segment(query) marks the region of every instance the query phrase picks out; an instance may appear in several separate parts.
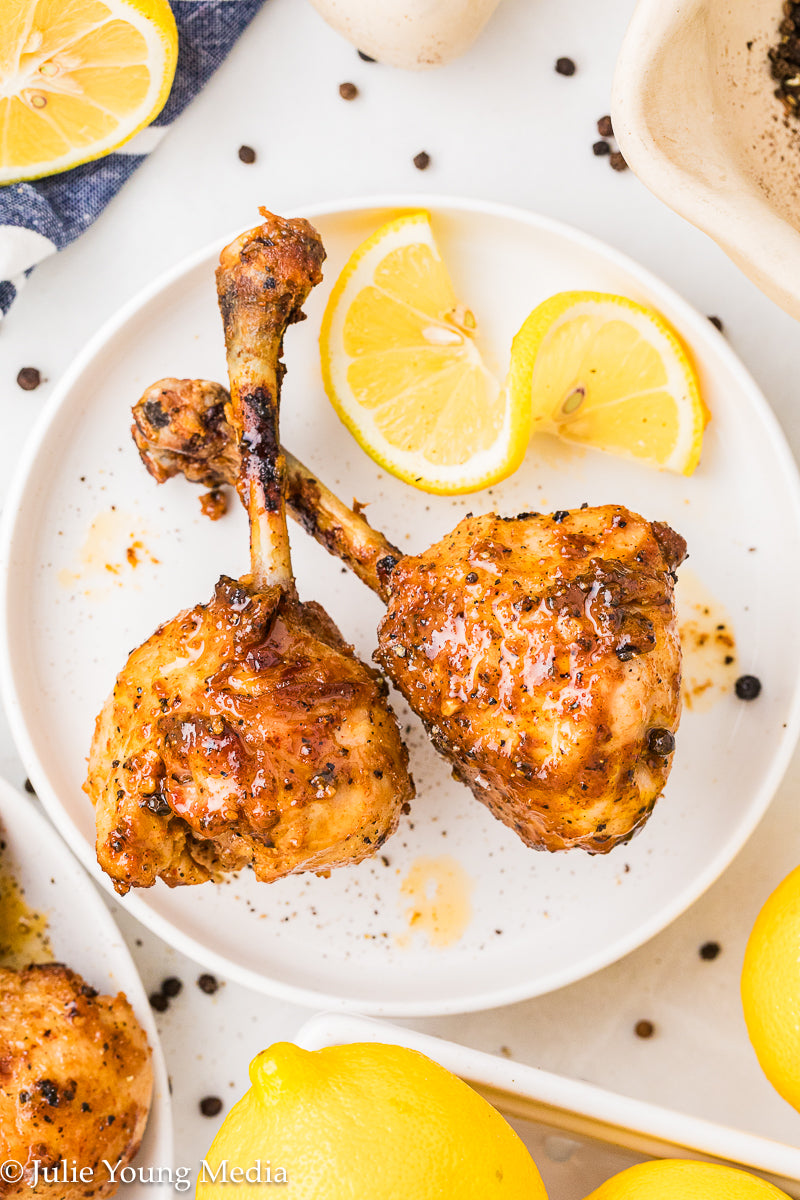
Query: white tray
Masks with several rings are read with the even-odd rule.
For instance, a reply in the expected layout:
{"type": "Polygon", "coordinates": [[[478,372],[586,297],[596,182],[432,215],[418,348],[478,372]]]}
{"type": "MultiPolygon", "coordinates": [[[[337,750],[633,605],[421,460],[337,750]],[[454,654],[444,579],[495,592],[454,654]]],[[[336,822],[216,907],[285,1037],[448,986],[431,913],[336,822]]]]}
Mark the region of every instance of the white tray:
{"type": "Polygon", "coordinates": [[[611,1176],[631,1165],[654,1158],[676,1157],[719,1162],[751,1170],[775,1183],[791,1196],[800,1198],[800,1149],[613,1093],[604,1089],[400,1027],[370,1019],[323,1013],[304,1025],[295,1040],[307,1050],[354,1042],[381,1042],[401,1045],[420,1051],[472,1085],[507,1117],[528,1147],[540,1171],[551,1200],[580,1200],[611,1176]]]}

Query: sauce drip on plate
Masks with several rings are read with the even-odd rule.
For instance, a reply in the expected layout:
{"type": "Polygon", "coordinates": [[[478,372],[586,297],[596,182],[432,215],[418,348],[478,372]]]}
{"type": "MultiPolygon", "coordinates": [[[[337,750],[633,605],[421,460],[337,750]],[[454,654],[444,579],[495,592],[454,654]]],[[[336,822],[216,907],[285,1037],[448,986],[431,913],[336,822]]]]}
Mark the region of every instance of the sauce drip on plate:
{"type": "Polygon", "coordinates": [[[52,961],[53,956],[47,932],[47,919],[45,915],[30,908],[25,901],[23,890],[13,875],[4,853],[5,845],[0,839],[0,965],[11,968],[21,968],[31,963],[52,961]]]}
{"type": "Polygon", "coordinates": [[[716,600],[697,576],[684,567],[680,570],[676,596],[679,628],[683,657],[682,695],[686,710],[692,712],[707,712],[717,701],[732,693],[736,678],[740,673],[733,625],[727,610],[716,600]]]}
{"type": "MultiPolygon", "coordinates": [[[[463,935],[472,917],[471,893],[473,882],[461,864],[451,856],[446,855],[438,857],[419,856],[412,864],[400,888],[405,917],[411,932],[420,931],[426,935],[430,946],[445,947],[458,941],[463,935]]],[[[398,940],[398,944],[405,947],[409,942],[409,934],[404,934],[398,940]]]]}

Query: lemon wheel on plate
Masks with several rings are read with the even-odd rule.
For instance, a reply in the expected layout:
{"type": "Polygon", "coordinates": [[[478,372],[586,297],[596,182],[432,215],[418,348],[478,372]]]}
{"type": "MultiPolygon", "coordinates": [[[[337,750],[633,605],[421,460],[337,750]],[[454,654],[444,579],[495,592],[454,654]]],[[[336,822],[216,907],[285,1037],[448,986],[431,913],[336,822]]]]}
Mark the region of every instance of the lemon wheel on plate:
{"type": "Polygon", "coordinates": [[[354,252],[333,288],[323,320],[320,338],[322,371],[326,391],[337,413],[365,451],[388,471],[424,491],[447,494],[474,491],[505,478],[522,462],[529,437],[529,403],[512,399],[488,369],[481,354],[476,316],[457,296],[434,237],[429,214],[418,212],[400,216],[381,227],[354,252]]]}
{"type": "Polygon", "coordinates": [[[166,102],[176,69],[178,41],[175,21],[168,0],[0,0],[0,185],[58,173],[111,152],[155,118],[166,102]]]}

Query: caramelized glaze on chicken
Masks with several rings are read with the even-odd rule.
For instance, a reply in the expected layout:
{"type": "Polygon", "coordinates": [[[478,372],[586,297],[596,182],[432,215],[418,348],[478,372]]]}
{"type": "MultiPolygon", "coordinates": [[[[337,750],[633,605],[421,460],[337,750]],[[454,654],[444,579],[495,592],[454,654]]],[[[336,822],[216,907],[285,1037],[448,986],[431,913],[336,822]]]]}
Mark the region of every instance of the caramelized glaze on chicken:
{"type": "Polygon", "coordinates": [[[388,609],[379,627],[378,659],[423,721],[435,746],[453,762],[454,772],[492,812],[532,847],[559,850],[577,846],[600,853],[629,838],[647,819],[667,780],[680,712],[680,646],[673,601],[673,572],[685,554],[685,543],[666,526],[650,523],[621,506],[606,506],[567,513],[469,517],[422,555],[402,558],[391,571],[388,609]]]}
{"type": "Polygon", "coordinates": [[[194,884],[251,864],[258,879],[268,882],[299,871],[324,871],[369,857],[395,829],[401,808],[413,795],[406,750],[386,699],[387,689],[381,674],[359,661],[319,605],[299,602],[292,575],[283,496],[285,466],[278,442],[278,411],[285,326],[300,318],[303,301],[320,276],[324,252],[316,232],[304,221],[286,221],[265,213],[265,224],[243,235],[223,251],[217,281],[232,385],[228,412],[236,450],[236,482],[250,519],[252,574],[237,581],[222,577],[210,602],[177,615],[131,654],[97,723],[85,787],[96,805],[97,857],[120,893],[163,879],[168,885],[194,884]]]}
{"type": "Polygon", "coordinates": [[[30,966],[21,971],[0,968],[0,1162],[20,1163],[24,1173],[18,1182],[0,1179],[0,1198],[40,1195],[57,1200],[80,1200],[110,1196],[118,1190],[103,1160],[124,1167],[134,1159],[142,1140],[150,1106],[153,1081],[150,1052],[145,1035],[124,995],[100,996],[76,974],[60,964],[30,966]],[[92,1170],[91,1183],[35,1182],[35,1160],[42,1168],[56,1168],[61,1162],[92,1170]]]}
{"type": "Polygon", "coordinates": [[[401,805],[411,797],[406,753],[386,699],[386,682],[354,655],[324,611],[314,603],[287,602],[279,588],[255,590],[247,582],[222,577],[210,602],[187,611],[164,625],[130,657],[98,722],[90,763],[90,786],[96,792],[97,858],[120,891],[152,884],[158,876],[171,886],[196,883],[251,865],[258,879],[268,882],[298,871],[323,871],[371,856],[395,828],[401,805]]]}
{"type": "MultiPolygon", "coordinates": [[[[387,603],[375,656],[423,722],[434,744],[481,801],[531,847],[555,850],[577,847],[600,854],[629,839],[644,823],[667,782],[680,715],[681,654],[674,608],[674,572],[685,555],[685,541],[664,524],[650,522],[622,507],[610,506],[544,515],[470,517],[421,556],[405,556],[359,515],[346,508],[304,467],[288,455],[287,503],[290,511],[327,548],[344,559],[387,603]]],[[[235,444],[221,408],[214,441],[188,440],[183,433],[214,385],[202,381],[165,380],[152,389],[166,386],[172,397],[171,416],[157,429],[146,420],[141,401],[134,409],[134,433],[145,465],[157,479],[181,472],[192,478],[202,460],[217,486],[235,480],[235,444]]]]}

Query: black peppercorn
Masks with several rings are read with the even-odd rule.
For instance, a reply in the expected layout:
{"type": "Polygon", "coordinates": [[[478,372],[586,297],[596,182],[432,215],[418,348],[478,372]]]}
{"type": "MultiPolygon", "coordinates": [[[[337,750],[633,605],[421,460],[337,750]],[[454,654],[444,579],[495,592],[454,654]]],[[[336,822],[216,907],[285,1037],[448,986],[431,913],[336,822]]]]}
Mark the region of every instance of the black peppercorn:
{"type": "Polygon", "coordinates": [[[254,163],[256,160],[256,152],[252,147],[245,145],[241,145],[238,151],[238,156],[241,162],[249,165],[254,163]]]}
{"type": "Polygon", "coordinates": [[[150,995],[149,1000],[150,1005],[155,1011],[163,1013],[169,1008],[169,998],[162,992],[157,992],[150,995]]]}
{"type": "Polygon", "coordinates": [[[425,170],[430,164],[430,157],[428,153],[423,150],[413,157],[413,165],[419,170],[425,170]]]}
{"type": "Polygon", "coordinates": [[[181,992],[183,985],[181,980],[176,977],[168,977],[162,984],[162,991],[164,995],[171,998],[176,996],[181,992]]]}
{"type": "Polygon", "coordinates": [[[701,958],[706,961],[712,961],[718,957],[721,951],[721,947],[718,942],[711,941],[703,944],[700,948],[699,953],[701,958]]]}
{"type": "Polygon", "coordinates": [[[574,61],[567,57],[561,57],[556,60],[555,68],[556,72],[564,76],[573,76],[577,69],[574,61]]]}
{"type": "Polygon", "coordinates": [[[595,142],[592,147],[594,155],[599,157],[603,156],[607,156],[611,154],[611,147],[608,141],[600,140],[595,142]]]}
{"type": "Polygon", "coordinates": [[[41,374],[39,370],[33,367],[24,367],[18,372],[17,379],[18,386],[24,390],[28,391],[36,389],[41,384],[41,374]]]}
{"type": "Polygon", "coordinates": [[[611,118],[609,115],[605,115],[597,120],[597,130],[601,137],[606,138],[613,137],[613,128],[611,118]]]}
{"type": "Polygon", "coordinates": [[[675,739],[673,734],[669,730],[662,728],[654,728],[649,731],[648,738],[648,744],[651,751],[660,756],[666,757],[674,751],[675,745],[675,739]]]}
{"type": "Polygon", "coordinates": [[[207,1096],[200,1101],[199,1106],[201,1113],[207,1117],[213,1117],[217,1115],[221,1112],[223,1106],[222,1101],[219,1097],[211,1096],[207,1096]]]}
{"type": "Polygon", "coordinates": [[[750,701],[758,697],[762,689],[761,681],[753,675],[743,675],[736,680],[735,685],[736,696],[741,700],[750,701]]]}
{"type": "Polygon", "coordinates": [[[197,979],[197,984],[201,991],[207,994],[213,994],[219,989],[219,984],[216,978],[211,974],[203,974],[197,979]]]}
{"type": "Polygon", "coordinates": [[[636,1023],[634,1030],[637,1037],[645,1039],[652,1037],[655,1031],[655,1026],[650,1020],[641,1020],[636,1023]]]}

